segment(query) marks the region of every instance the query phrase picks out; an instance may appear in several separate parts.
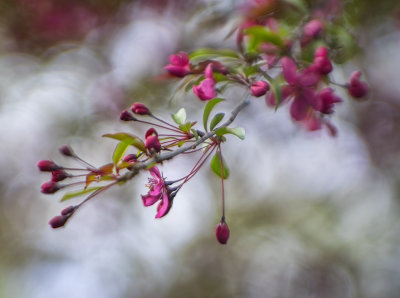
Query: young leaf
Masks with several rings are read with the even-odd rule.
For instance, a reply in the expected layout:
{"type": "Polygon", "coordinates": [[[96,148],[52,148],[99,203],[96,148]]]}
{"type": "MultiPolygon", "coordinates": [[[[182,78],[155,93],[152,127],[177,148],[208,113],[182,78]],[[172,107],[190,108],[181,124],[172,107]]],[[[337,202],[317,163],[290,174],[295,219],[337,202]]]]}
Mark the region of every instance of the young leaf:
{"type": "Polygon", "coordinates": [[[194,60],[198,61],[210,59],[226,58],[230,58],[239,59],[239,56],[236,51],[229,49],[216,49],[202,48],[204,49],[199,49],[190,54],[189,57],[193,64],[194,60]]]}
{"type": "Polygon", "coordinates": [[[244,128],[239,127],[232,129],[234,128],[224,127],[221,127],[216,130],[216,134],[219,138],[220,137],[226,134],[232,134],[236,136],[242,140],[244,140],[245,136],[245,132],[244,128]]]}
{"type": "Polygon", "coordinates": [[[111,138],[114,139],[128,143],[128,144],[133,146],[142,151],[146,151],[146,148],[144,142],[138,137],[134,135],[126,133],[120,132],[122,133],[108,134],[104,134],[103,137],[111,138]]]}
{"type": "Polygon", "coordinates": [[[130,144],[123,141],[121,141],[116,147],[114,151],[112,159],[114,164],[116,165],[121,159],[126,150],[129,146],[130,144]]]}
{"type": "Polygon", "coordinates": [[[207,127],[208,121],[209,116],[212,110],[215,106],[216,105],[225,100],[222,98],[214,98],[207,102],[207,103],[204,109],[203,116],[203,124],[206,131],[208,131],[207,127]]]}
{"type": "Polygon", "coordinates": [[[186,120],[186,112],[184,108],[182,108],[176,113],[171,115],[172,117],[172,118],[176,124],[181,125],[185,124],[186,120]]]}
{"type": "Polygon", "coordinates": [[[103,187],[94,187],[90,188],[87,188],[83,190],[67,193],[63,196],[61,200],[62,202],[78,196],[84,195],[91,192],[101,189],[103,187]]]}
{"type": "Polygon", "coordinates": [[[186,123],[179,125],[179,129],[184,132],[186,133],[190,132],[191,127],[194,125],[194,124],[190,122],[186,122],[186,123]]]}
{"type": "Polygon", "coordinates": [[[218,125],[224,117],[225,113],[217,113],[213,118],[210,123],[210,130],[212,131],[216,125],[218,125]]]}
{"type": "Polygon", "coordinates": [[[223,158],[222,157],[223,173],[221,173],[221,154],[220,156],[219,152],[216,152],[211,161],[211,168],[214,173],[218,176],[221,177],[223,176],[224,179],[227,179],[229,176],[229,170],[223,158]]]}
{"type": "Polygon", "coordinates": [[[192,131],[194,138],[195,136],[195,140],[198,140],[199,136],[197,130],[195,129],[191,129],[191,133],[192,131]]]}

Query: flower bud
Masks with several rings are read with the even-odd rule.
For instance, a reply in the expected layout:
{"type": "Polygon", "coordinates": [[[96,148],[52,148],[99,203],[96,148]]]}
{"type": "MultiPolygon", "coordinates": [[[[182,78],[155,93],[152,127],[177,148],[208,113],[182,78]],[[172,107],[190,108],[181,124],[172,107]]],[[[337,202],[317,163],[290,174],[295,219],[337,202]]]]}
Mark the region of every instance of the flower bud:
{"type": "Polygon", "coordinates": [[[72,214],[75,210],[76,207],[74,206],[69,206],[65,208],[61,211],[61,215],[65,216],[70,214],[71,216],[72,214]]]}
{"type": "Polygon", "coordinates": [[[54,217],[49,221],[49,225],[54,229],[59,228],[64,226],[69,217],[70,216],[59,215],[54,217]]]}
{"type": "Polygon", "coordinates": [[[41,186],[41,192],[45,194],[51,194],[57,192],[61,187],[56,183],[52,181],[50,181],[43,183],[41,186]]]}
{"type": "Polygon", "coordinates": [[[148,108],[142,103],[136,102],[131,106],[131,110],[134,114],[141,115],[151,115],[151,114],[148,108]]]}
{"type": "Polygon", "coordinates": [[[134,121],[137,119],[131,115],[127,110],[123,110],[120,115],[120,120],[125,121],[134,121]]]}
{"type": "Polygon", "coordinates": [[[40,160],[37,165],[40,171],[54,171],[62,168],[56,164],[52,161],[48,160],[40,160]]]}
{"type": "Polygon", "coordinates": [[[70,175],[68,173],[63,170],[55,170],[57,171],[52,171],[52,177],[51,181],[54,182],[58,182],[63,180],[69,177],[70,175]]]}
{"type": "Polygon", "coordinates": [[[158,135],[155,129],[153,128],[151,128],[147,130],[145,137],[146,137],[145,144],[146,148],[150,151],[153,150],[156,152],[160,152],[161,148],[161,146],[160,142],[158,138],[158,135]]]}
{"type": "Polygon", "coordinates": [[[308,37],[314,38],[320,34],[322,32],[323,28],[323,23],[319,20],[315,19],[310,21],[304,26],[303,30],[303,34],[308,37]]]}
{"type": "Polygon", "coordinates": [[[322,46],[317,48],[314,55],[313,66],[317,72],[318,72],[323,75],[326,75],[330,73],[333,69],[332,63],[331,62],[328,56],[328,49],[322,46]]]}
{"type": "Polygon", "coordinates": [[[72,148],[67,145],[64,145],[60,147],[59,150],[61,154],[68,157],[72,157],[76,155],[74,153],[72,149],[72,148]]]}
{"type": "Polygon", "coordinates": [[[270,87],[268,83],[264,81],[257,81],[253,82],[250,89],[251,89],[251,91],[252,95],[258,97],[262,96],[268,91],[270,87]]]}
{"type": "Polygon", "coordinates": [[[137,155],[135,154],[130,154],[126,155],[123,159],[123,162],[132,162],[137,161],[137,155]]]}
{"type": "Polygon", "coordinates": [[[218,225],[217,224],[216,231],[216,237],[219,243],[224,244],[226,244],[229,238],[230,231],[226,223],[224,218],[223,217],[218,225]]]}
{"type": "Polygon", "coordinates": [[[183,53],[182,51],[177,54],[172,55],[169,57],[170,63],[164,67],[171,75],[178,77],[183,77],[188,74],[190,73],[190,66],[189,59],[188,55],[184,52],[183,53]]]}
{"type": "Polygon", "coordinates": [[[361,73],[360,71],[357,71],[353,72],[350,78],[348,85],[348,90],[351,96],[352,96],[356,98],[361,98],[367,95],[368,91],[369,91],[368,88],[367,84],[361,81],[360,82],[361,73]]]}

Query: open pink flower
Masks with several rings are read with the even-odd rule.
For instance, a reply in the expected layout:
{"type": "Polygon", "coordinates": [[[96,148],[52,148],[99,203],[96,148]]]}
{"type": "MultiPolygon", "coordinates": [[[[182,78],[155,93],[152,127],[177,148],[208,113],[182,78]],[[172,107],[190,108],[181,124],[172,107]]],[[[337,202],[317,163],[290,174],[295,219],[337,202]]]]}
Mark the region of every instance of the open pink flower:
{"type": "Polygon", "coordinates": [[[216,92],[214,88],[215,86],[215,82],[213,76],[212,67],[212,63],[208,64],[204,72],[205,74],[205,80],[201,81],[199,85],[194,85],[193,87],[193,91],[201,100],[206,101],[216,97],[216,92]]]}
{"type": "Polygon", "coordinates": [[[164,67],[171,75],[178,77],[183,77],[189,73],[190,73],[190,66],[189,59],[188,55],[184,52],[180,51],[178,54],[174,54],[169,57],[170,63],[164,67]]]}
{"type": "MultiPolygon", "coordinates": [[[[301,121],[305,119],[310,108],[317,110],[320,110],[320,103],[315,92],[315,87],[320,78],[319,74],[311,67],[299,72],[295,63],[290,57],[282,57],[281,62],[283,75],[288,84],[282,87],[282,102],[292,97],[294,98],[290,107],[290,113],[293,119],[297,121],[301,121]]],[[[268,92],[266,99],[267,104],[272,105],[276,103],[274,92],[268,92]]]]}
{"type": "Polygon", "coordinates": [[[160,218],[166,215],[169,211],[172,205],[172,199],[169,195],[169,190],[158,168],[155,166],[149,170],[152,177],[153,178],[149,178],[149,183],[147,186],[149,187],[149,191],[146,195],[142,195],[143,204],[147,207],[152,205],[159,201],[157,208],[157,213],[155,217],[160,218]]]}

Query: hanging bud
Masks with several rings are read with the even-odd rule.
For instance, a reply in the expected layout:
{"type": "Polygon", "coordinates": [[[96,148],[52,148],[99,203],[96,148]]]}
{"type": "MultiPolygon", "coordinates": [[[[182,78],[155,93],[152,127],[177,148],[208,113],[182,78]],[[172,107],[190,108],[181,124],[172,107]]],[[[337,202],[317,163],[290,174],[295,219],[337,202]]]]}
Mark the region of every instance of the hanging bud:
{"type": "Polygon", "coordinates": [[[264,81],[257,81],[253,82],[250,89],[251,89],[251,91],[252,95],[258,97],[262,96],[268,91],[270,87],[268,83],[264,81]]]}
{"type": "Polygon", "coordinates": [[[45,171],[49,172],[54,171],[62,168],[56,164],[52,161],[48,160],[40,160],[37,165],[40,171],[45,171]]]}
{"type": "Polygon", "coordinates": [[[350,95],[356,98],[361,98],[367,95],[368,91],[368,87],[366,83],[362,82],[360,79],[361,75],[361,71],[354,71],[351,76],[348,84],[347,84],[350,95]]]}
{"type": "Polygon", "coordinates": [[[51,181],[54,182],[58,182],[63,180],[71,176],[66,172],[63,170],[55,170],[57,171],[52,171],[52,177],[51,181]]]}
{"type": "Polygon", "coordinates": [[[333,69],[332,63],[331,62],[328,56],[328,49],[322,46],[317,48],[314,55],[313,66],[317,72],[318,72],[323,75],[326,75],[330,73],[333,69]]]}
{"type": "Polygon", "coordinates": [[[142,103],[136,102],[131,106],[131,110],[134,114],[141,115],[151,115],[151,114],[148,108],[142,103]]]}
{"type": "Polygon", "coordinates": [[[63,155],[68,157],[72,157],[76,155],[74,153],[72,149],[72,148],[67,145],[64,145],[59,148],[59,152],[63,155]]]}
{"type": "Polygon", "coordinates": [[[158,138],[158,135],[155,129],[153,128],[151,128],[147,130],[145,137],[146,137],[145,144],[146,148],[151,152],[151,150],[154,150],[156,152],[160,152],[161,148],[161,146],[160,142],[158,138]]]}
{"type": "Polygon", "coordinates": [[[70,216],[61,215],[53,217],[49,222],[49,225],[54,229],[59,228],[64,226],[69,217],[70,216]]]}
{"type": "Polygon", "coordinates": [[[130,154],[126,155],[123,159],[123,162],[133,162],[137,161],[137,155],[135,154],[130,154]]]}
{"type": "Polygon", "coordinates": [[[217,225],[216,230],[216,237],[219,243],[224,244],[226,244],[229,238],[230,231],[225,221],[224,217],[222,217],[220,223],[217,225]]]}
{"type": "Polygon", "coordinates": [[[134,121],[137,119],[131,115],[127,110],[123,110],[120,115],[120,120],[125,121],[134,121]]]}
{"type": "Polygon", "coordinates": [[[72,215],[72,214],[75,210],[76,207],[74,206],[69,206],[65,208],[61,211],[61,215],[65,216],[68,215],[72,215]]]}
{"type": "Polygon", "coordinates": [[[61,187],[56,183],[52,181],[50,181],[43,183],[41,186],[41,192],[45,194],[52,194],[58,191],[61,187]]]}

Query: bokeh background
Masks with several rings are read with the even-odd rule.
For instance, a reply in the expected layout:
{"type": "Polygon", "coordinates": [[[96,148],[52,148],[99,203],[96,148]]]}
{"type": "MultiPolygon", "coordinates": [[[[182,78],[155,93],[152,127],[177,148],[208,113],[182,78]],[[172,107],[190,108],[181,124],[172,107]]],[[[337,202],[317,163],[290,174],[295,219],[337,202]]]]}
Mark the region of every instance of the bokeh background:
{"type": "MultiPolygon", "coordinates": [[[[338,81],[344,81],[353,69],[361,69],[372,90],[369,101],[356,103],[341,94],[345,101],[337,107],[333,120],[339,131],[337,138],[330,137],[326,131],[306,132],[291,122],[286,106],[276,112],[268,108],[262,99],[253,101],[247,110],[240,114],[236,123],[246,129],[246,139],[243,143],[232,136],[223,151],[231,170],[230,178],[226,181],[227,219],[231,232],[229,244],[222,247],[215,239],[214,231],[220,217],[220,185],[207,166],[181,190],[169,215],[161,220],[154,220],[155,209],[142,207],[140,194],[145,192],[146,175],[142,174],[135,181],[101,195],[79,211],[64,229],[52,230],[47,222],[66,205],[59,202],[61,195],[47,196],[40,193],[40,185],[49,177],[37,171],[36,164],[39,159],[51,159],[64,164],[70,162],[58,154],[58,146],[70,144],[79,155],[94,164],[104,164],[110,160],[115,142],[100,137],[105,133],[124,131],[143,134],[145,127],[118,122],[119,112],[137,100],[149,105],[155,113],[167,119],[183,104],[190,118],[197,119],[201,113],[201,104],[192,94],[174,93],[177,85],[160,77],[170,54],[180,50],[191,51],[199,47],[235,47],[233,38],[226,38],[240,19],[238,13],[242,1],[194,0],[157,1],[91,0],[0,0],[0,297],[77,297],[252,297],[397,298],[400,292],[400,211],[399,206],[400,132],[400,8],[397,0],[372,1],[350,0],[347,7],[361,51],[348,63],[337,68],[333,76],[338,81]]],[[[180,157],[164,164],[162,171],[171,179],[181,177],[193,164],[192,160],[180,157]]],[[[245,94],[239,88],[229,95],[233,102],[245,94]]],[[[229,102],[220,106],[229,110],[229,102]]]]}

